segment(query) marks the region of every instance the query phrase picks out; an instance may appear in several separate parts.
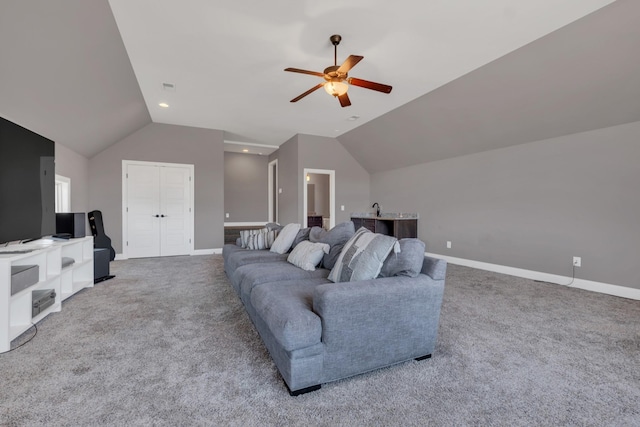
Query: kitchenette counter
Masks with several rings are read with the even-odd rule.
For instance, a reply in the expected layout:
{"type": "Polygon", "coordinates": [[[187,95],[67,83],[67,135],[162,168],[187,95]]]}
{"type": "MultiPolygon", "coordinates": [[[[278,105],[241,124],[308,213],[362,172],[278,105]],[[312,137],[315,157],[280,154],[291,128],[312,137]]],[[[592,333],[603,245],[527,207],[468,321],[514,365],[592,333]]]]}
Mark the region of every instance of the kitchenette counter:
{"type": "Polygon", "coordinates": [[[418,214],[414,213],[381,213],[377,215],[373,213],[351,213],[351,219],[354,223],[356,230],[363,226],[373,232],[393,236],[399,239],[404,238],[417,238],[417,228],[418,214]]]}

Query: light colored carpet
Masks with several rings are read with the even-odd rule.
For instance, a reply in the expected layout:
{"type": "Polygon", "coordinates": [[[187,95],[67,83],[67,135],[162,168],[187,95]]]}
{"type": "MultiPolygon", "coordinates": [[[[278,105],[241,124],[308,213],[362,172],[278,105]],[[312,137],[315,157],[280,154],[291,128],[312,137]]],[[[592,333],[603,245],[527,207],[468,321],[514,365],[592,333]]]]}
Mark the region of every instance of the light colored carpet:
{"type": "MultiPolygon", "coordinates": [[[[83,291],[64,303],[62,312],[49,315],[38,326],[37,338],[16,351],[0,355],[0,426],[43,425],[198,425],[439,426],[546,426],[640,426],[640,302],[456,266],[449,266],[437,349],[431,360],[406,363],[325,385],[319,391],[291,398],[263,345],[223,272],[221,255],[116,261],[110,266],[115,278],[83,291]]],[[[29,337],[30,331],[14,342],[14,347],[29,337]]]]}

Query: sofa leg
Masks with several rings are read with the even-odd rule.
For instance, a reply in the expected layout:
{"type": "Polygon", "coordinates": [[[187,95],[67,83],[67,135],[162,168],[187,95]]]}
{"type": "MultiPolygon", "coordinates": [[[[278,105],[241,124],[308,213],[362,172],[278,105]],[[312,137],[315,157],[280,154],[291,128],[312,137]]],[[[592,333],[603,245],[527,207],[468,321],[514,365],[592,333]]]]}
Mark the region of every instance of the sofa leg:
{"type": "Polygon", "coordinates": [[[321,384],[311,386],[293,391],[289,390],[290,397],[291,396],[296,396],[315,391],[321,389],[321,384]]]}
{"type": "Polygon", "coordinates": [[[420,361],[431,358],[432,355],[430,354],[422,356],[414,359],[417,361],[420,361]]]}

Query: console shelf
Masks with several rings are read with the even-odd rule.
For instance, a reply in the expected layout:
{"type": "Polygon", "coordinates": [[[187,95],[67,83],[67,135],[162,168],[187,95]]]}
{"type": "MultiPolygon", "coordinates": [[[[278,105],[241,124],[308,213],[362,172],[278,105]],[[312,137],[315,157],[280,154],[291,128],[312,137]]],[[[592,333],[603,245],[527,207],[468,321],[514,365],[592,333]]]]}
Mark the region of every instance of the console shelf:
{"type": "Polygon", "coordinates": [[[93,236],[65,241],[55,241],[48,239],[39,240],[28,244],[16,245],[0,248],[0,352],[8,351],[13,340],[32,327],[32,323],[38,322],[51,313],[61,311],[62,301],[82,289],[93,286],[93,236]],[[11,266],[38,266],[38,282],[12,295],[11,290],[11,266]],[[32,318],[32,291],[44,289],[53,289],[56,295],[54,303],[32,318]],[[73,263],[63,269],[62,265],[62,257],[73,259],[73,263]]]}

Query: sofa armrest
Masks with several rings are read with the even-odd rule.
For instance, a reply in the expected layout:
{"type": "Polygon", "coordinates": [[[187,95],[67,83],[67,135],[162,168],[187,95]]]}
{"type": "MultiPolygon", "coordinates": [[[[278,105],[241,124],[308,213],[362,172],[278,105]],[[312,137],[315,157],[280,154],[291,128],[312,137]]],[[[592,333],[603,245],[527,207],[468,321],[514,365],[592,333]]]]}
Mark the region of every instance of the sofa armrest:
{"type": "Polygon", "coordinates": [[[444,280],[446,275],[447,261],[442,259],[435,258],[425,255],[421,271],[421,273],[429,276],[435,280],[444,280]]]}
{"type": "Polygon", "coordinates": [[[326,381],[363,372],[432,353],[435,347],[438,324],[444,288],[444,280],[434,280],[421,273],[417,278],[399,277],[380,278],[364,281],[341,283],[332,283],[316,286],[313,296],[313,310],[320,316],[322,324],[322,341],[325,347],[325,368],[327,375],[326,381]]]}

